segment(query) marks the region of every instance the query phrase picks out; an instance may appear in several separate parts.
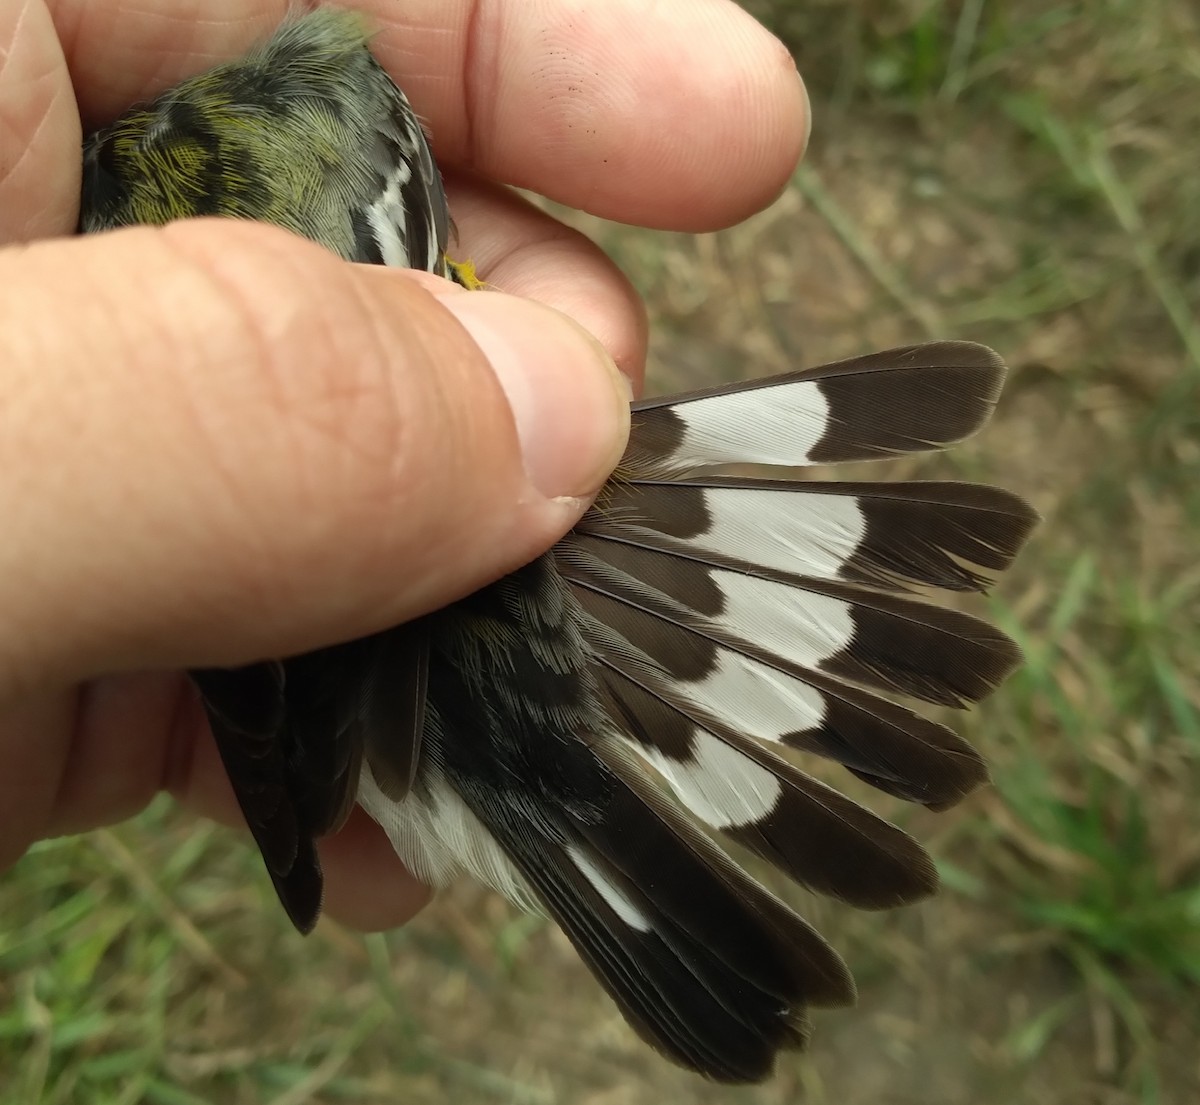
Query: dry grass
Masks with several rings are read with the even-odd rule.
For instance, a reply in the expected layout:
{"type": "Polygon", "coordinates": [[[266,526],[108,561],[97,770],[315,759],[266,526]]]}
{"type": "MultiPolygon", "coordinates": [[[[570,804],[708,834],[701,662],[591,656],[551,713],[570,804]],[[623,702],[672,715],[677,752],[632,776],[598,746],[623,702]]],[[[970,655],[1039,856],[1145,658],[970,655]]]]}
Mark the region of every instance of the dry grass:
{"type": "Polygon", "coordinates": [[[134,826],[38,848],[0,884],[0,1101],[18,1103],[485,1102],[645,1105],[662,1101],[718,1102],[1039,1103],[1179,1103],[1200,1097],[1200,687],[1199,327],[1200,281],[1200,9],[1162,0],[908,2],[897,0],[745,0],[796,47],[819,115],[808,166],[771,211],[732,231],[700,239],[657,236],[582,220],[646,291],[655,319],[653,386],[663,389],[764,372],[936,334],[984,339],[1004,351],[1014,374],[994,425],[946,464],[1029,494],[1047,522],[992,611],[1024,641],[1030,663],[968,726],[995,764],[996,787],[950,815],[908,814],[907,822],[942,860],[947,889],[937,901],[896,915],[863,917],[820,902],[809,909],[857,970],[860,1009],[821,1017],[811,1059],[786,1062],[772,1084],[739,1092],[708,1085],[665,1066],[635,1043],[556,931],[467,886],[445,896],[407,930],[365,942],[326,923],[306,942],[288,930],[244,841],[158,807],[134,826]]]}

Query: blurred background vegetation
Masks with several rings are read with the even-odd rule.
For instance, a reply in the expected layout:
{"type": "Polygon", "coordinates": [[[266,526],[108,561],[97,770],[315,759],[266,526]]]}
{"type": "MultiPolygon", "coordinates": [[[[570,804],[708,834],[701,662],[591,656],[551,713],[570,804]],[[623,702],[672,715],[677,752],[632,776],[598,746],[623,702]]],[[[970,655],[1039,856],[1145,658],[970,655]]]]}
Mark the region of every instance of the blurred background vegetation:
{"type": "Polygon", "coordinates": [[[1200,490],[1200,139],[1200,6],[1182,0],[742,0],[796,52],[818,119],[807,163],[772,209],[736,229],[703,238],[651,234],[580,218],[647,294],[655,326],[651,386],[660,390],[767,372],[933,336],[977,338],[1001,349],[1014,370],[995,422],[950,460],[895,472],[959,473],[1000,483],[1032,497],[1047,521],[990,610],[1025,645],[1028,665],[965,726],[994,764],[995,787],[945,815],[891,809],[939,856],[946,888],[937,900],[890,916],[867,916],[793,896],[843,952],[861,982],[859,1009],[820,1016],[811,1057],[788,1059],[770,1085],[738,1091],[707,1085],[664,1065],[637,1044],[554,929],[469,886],[448,893],[406,930],[365,941],[326,921],[307,941],[290,931],[246,840],[158,805],[133,825],[39,846],[0,884],[0,1102],[196,1105],[200,1103],[423,1102],[638,1105],[668,1101],[775,1103],[1180,1103],[1200,1101],[1200,490]]]}

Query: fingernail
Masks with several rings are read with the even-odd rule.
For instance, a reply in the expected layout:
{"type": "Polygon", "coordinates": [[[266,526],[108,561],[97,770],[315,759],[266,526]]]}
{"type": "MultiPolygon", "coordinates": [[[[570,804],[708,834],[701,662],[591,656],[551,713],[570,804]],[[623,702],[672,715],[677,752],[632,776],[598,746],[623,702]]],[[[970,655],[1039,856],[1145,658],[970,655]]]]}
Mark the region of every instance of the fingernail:
{"type": "Polygon", "coordinates": [[[811,100],[807,91],[806,83],[797,71],[797,78],[800,84],[800,88],[804,103],[803,109],[804,121],[804,131],[801,149],[801,157],[807,151],[811,137],[813,120],[811,100]]]}
{"type": "Polygon", "coordinates": [[[629,429],[629,384],[599,343],[567,316],[529,300],[489,291],[446,297],[443,304],[454,313],[486,355],[509,401],[520,441],[526,471],[532,484],[547,498],[582,498],[594,494],[610,475],[624,451],[629,429]]]}

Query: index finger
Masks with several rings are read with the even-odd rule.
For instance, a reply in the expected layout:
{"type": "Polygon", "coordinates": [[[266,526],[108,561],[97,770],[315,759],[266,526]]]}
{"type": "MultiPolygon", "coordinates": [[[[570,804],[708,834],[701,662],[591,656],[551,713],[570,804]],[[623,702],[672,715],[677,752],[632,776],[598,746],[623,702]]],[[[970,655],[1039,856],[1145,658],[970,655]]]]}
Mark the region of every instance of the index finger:
{"type": "MultiPolygon", "coordinates": [[[[808,129],[808,106],[802,85],[786,48],[731,0],[609,0],[602,4],[556,0],[359,0],[354,4],[380,28],[373,47],[429,125],[440,162],[498,181],[523,187],[603,217],[674,230],[709,230],[738,221],[770,202],[783,186],[803,151],[808,129]]],[[[86,123],[108,121],[130,103],[229,57],[268,33],[292,6],[285,0],[147,0],[133,9],[109,0],[50,0],[86,123]]]]}
{"type": "Polygon", "coordinates": [[[808,131],[808,100],[791,57],[782,43],[730,0],[607,0],[603,3],[556,0],[417,0],[399,6],[374,0],[382,28],[377,49],[430,123],[439,159],[485,177],[526,188],[602,217],[672,230],[702,231],[737,222],[769,203],[782,188],[802,154],[808,131]]]}

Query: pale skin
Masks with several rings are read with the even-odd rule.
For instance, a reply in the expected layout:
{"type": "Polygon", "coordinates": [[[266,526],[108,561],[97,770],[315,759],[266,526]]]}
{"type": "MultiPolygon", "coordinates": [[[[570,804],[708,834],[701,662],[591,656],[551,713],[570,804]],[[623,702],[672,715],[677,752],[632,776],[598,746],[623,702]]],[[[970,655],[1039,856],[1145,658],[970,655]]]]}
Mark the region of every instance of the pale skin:
{"type": "MultiPolygon", "coordinates": [[[[114,0],[0,0],[0,508],[0,871],[36,840],[113,823],[137,813],[162,788],[201,815],[242,824],[184,667],[236,664],[360,635],[438,608],[539,553],[571,526],[621,453],[627,428],[626,379],[637,389],[645,369],[646,319],[637,293],[593,245],[502,188],[514,184],[605,217],[667,230],[705,231],[736,223],[772,201],[801,157],[808,133],[808,101],[786,50],[730,0],[351,0],[381,28],[373,47],[431,129],[460,234],[457,247],[501,293],[468,294],[427,276],[346,264],[276,229],[211,220],[74,240],[82,130],[107,121],[131,103],[238,52],[278,24],[288,0],[143,0],[134,11],[114,0]]],[[[367,931],[402,924],[428,900],[373,824],[360,813],[322,846],[329,914],[367,931]]]]}

